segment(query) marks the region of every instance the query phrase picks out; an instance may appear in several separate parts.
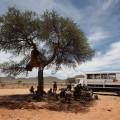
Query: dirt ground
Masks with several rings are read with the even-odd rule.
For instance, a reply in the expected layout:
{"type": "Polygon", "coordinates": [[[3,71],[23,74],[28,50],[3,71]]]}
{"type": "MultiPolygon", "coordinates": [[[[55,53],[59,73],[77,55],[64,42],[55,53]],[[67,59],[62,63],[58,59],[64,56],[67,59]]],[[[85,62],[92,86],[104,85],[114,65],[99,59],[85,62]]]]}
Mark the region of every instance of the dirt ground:
{"type": "MultiPolygon", "coordinates": [[[[88,110],[83,112],[83,111],[78,112],[60,111],[56,111],[45,109],[11,109],[14,104],[9,103],[11,104],[8,106],[6,104],[13,100],[14,103],[14,97],[18,97],[14,95],[18,94],[19,95],[24,94],[28,94],[29,92],[29,90],[27,89],[0,89],[0,120],[120,120],[120,98],[119,96],[103,95],[99,95],[99,100],[96,100],[95,103],[88,107],[88,110]],[[13,98],[9,98],[8,95],[13,95],[13,98]],[[10,105],[12,106],[10,107],[9,107],[10,105]]],[[[45,104],[43,103],[41,102],[41,104],[45,104]]],[[[18,103],[19,105],[19,102],[18,103]]]]}

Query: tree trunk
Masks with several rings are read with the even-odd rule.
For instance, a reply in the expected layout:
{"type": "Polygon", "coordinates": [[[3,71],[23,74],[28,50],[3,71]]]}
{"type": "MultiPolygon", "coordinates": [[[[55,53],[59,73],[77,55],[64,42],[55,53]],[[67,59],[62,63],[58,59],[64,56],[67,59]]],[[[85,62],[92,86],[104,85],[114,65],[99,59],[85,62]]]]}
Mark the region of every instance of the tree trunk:
{"type": "Polygon", "coordinates": [[[38,82],[37,91],[40,96],[43,96],[44,90],[44,83],[43,72],[43,68],[39,68],[38,71],[38,82]]]}

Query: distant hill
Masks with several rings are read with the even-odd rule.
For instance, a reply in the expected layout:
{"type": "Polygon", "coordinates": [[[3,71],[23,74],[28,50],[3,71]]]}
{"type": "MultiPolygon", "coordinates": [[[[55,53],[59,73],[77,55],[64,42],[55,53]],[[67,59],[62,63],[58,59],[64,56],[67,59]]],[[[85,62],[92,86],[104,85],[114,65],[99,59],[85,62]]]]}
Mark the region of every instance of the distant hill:
{"type": "MultiPolygon", "coordinates": [[[[33,87],[37,88],[38,82],[37,77],[33,78],[17,78],[17,79],[10,77],[0,77],[0,88],[13,88],[11,89],[16,88],[28,88],[28,90],[31,86],[35,86],[33,87]]],[[[60,87],[64,85],[65,84],[65,80],[57,79],[59,78],[48,76],[50,77],[44,77],[44,87],[47,88],[51,88],[53,84],[52,84],[55,80],[57,83],[60,87]]]]}
{"type": "Polygon", "coordinates": [[[13,77],[0,77],[0,80],[12,80],[16,78],[13,77]]]}
{"type": "MultiPolygon", "coordinates": [[[[28,83],[28,82],[32,83],[36,83],[37,81],[37,77],[25,78],[21,78],[7,77],[0,77],[0,82],[3,83],[1,82],[6,83],[14,83],[22,81],[20,82],[24,83],[28,83]]],[[[44,82],[47,83],[53,83],[55,81],[58,83],[62,83],[65,81],[60,79],[59,79],[55,77],[49,76],[48,77],[44,77],[44,82]]]]}
{"type": "Polygon", "coordinates": [[[77,75],[75,76],[73,77],[75,78],[84,78],[84,75],[77,75]]]}
{"type": "Polygon", "coordinates": [[[55,77],[49,76],[50,77],[45,77],[44,80],[44,82],[49,83],[55,82],[55,81],[59,83],[62,83],[64,80],[59,79],[55,77]]]}

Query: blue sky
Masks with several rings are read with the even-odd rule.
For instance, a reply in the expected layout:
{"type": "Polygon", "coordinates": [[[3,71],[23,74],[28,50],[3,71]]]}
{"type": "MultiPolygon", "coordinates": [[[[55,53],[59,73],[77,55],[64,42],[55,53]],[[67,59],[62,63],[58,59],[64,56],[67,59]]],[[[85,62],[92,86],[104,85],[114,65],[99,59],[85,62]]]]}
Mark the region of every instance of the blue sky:
{"type": "MultiPolygon", "coordinates": [[[[62,70],[61,70],[56,73],[54,73],[54,69],[52,70],[45,70],[44,72],[45,76],[49,76],[50,75],[55,76],[61,78],[71,77],[85,71],[111,71],[115,70],[116,71],[120,71],[120,11],[120,0],[0,0],[0,15],[4,13],[9,8],[7,7],[14,6],[22,10],[32,10],[40,14],[45,10],[48,9],[55,9],[59,14],[63,16],[72,18],[80,27],[84,32],[85,33],[92,48],[96,50],[96,54],[93,58],[92,60],[82,64],[73,70],[74,69],[67,69],[63,67],[62,66],[62,70]]],[[[7,61],[10,55],[11,54],[8,54],[0,53],[0,62],[7,61]]],[[[33,72],[28,75],[30,76],[37,76],[37,73],[35,69],[33,72]]]]}

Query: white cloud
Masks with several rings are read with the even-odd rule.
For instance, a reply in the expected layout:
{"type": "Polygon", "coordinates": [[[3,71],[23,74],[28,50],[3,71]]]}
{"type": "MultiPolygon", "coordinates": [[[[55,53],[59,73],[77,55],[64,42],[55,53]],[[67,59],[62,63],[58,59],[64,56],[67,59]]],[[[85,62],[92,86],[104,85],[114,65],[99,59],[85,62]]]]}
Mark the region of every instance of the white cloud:
{"type": "Polygon", "coordinates": [[[106,32],[101,30],[97,30],[95,31],[88,36],[88,39],[91,44],[95,44],[98,43],[107,38],[111,36],[106,32]]]}
{"type": "Polygon", "coordinates": [[[86,63],[81,65],[80,68],[81,69],[86,70],[90,69],[88,70],[94,70],[92,71],[97,70],[101,70],[106,68],[107,67],[111,68],[112,69],[117,66],[115,65],[117,65],[119,69],[120,66],[119,62],[120,60],[120,53],[119,55],[120,51],[120,46],[119,48],[120,44],[120,41],[117,42],[113,43],[112,43],[108,51],[104,54],[99,54],[95,56],[92,60],[93,61],[90,61],[86,63]]]}

